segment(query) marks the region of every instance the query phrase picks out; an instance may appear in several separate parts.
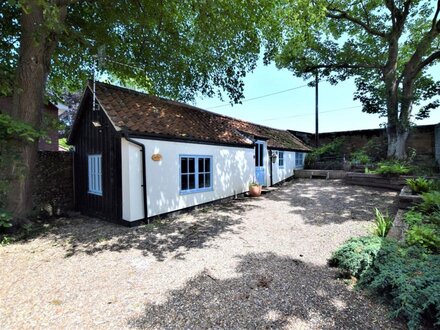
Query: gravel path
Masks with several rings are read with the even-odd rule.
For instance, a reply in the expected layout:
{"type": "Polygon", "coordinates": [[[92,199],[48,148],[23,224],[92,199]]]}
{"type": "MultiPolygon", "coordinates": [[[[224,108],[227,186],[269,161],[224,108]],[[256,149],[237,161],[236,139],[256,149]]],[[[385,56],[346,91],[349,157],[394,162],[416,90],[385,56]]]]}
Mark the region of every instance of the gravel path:
{"type": "Polygon", "coordinates": [[[2,329],[54,329],[189,328],[199,329],[210,328],[242,329],[247,328],[324,329],[388,329],[401,328],[400,323],[388,321],[386,307],[356,291],[335,277],[336,271],[326,266],[326,261],[333,251],[348,238],[368,233],[373,215],[373,207],[391,210],[397,193],[347,185],[337,181],[313,180],[301,180],[289,183],[259,199],[244,199],[208,207],[151,225],[135,228],[125,228],[94,219],[60,219],[42,235],[27,242],[0,247],[0,323],[2,329]]]}

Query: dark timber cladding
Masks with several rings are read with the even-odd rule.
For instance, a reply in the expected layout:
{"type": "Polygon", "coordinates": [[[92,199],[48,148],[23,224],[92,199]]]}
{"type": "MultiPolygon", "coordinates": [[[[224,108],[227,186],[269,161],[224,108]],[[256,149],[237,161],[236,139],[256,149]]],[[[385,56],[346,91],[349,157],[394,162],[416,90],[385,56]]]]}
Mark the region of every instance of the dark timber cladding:
{"type": "Polygon", "coordinates": [[[86,89],[85,96],[78,113],[79,117],[74,138],[75,151],[74,160],[75,190],[75,199],[76,209],[82,213],[89,215],[107,219],[113,222],[120,222],[122,218],[122,194],[121,159],[121,140],[116,131],[107,117],[99,107],[97,111],[92,111],[92,95],[89,89],[86,89]],[[88,155],[93,154],[102,154],[102,196],[100,196],[88,193],[88,155]],[[92,121],[99,121],[101,127],[95,127],[92,121]]]}

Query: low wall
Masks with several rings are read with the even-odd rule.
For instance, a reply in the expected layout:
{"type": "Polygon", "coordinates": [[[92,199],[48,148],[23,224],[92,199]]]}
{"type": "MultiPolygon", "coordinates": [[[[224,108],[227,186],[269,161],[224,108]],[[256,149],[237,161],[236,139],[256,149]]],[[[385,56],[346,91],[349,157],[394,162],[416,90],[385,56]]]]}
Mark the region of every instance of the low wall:
{"type": "Polygon", "coordinates": [[[49,216],[62,214],[73,209],[74,202],[73,179],[73,154],[69,152],[47,151],[40,151],[38,155],[38,159],[36,171],[33,184],[34,184],[33,200],[34,206],[37,211],[42,212],[49,216]]]}
{"type": "Polygon", "coordinates": [[[390,178],[377,174],[370,174],[351,172],[347,172],[345,178],[345,182],[349,184],[355,185],[375,187],[381,188],[385,188],[400,191],[405,184],[407,178],[411,178],[411,176],[402,176],[395,178],[390,178]]]}
{"type": "Polygon", "coordinates": [[[342,170],[309,170],[305,169],[307,170],[295,170],[294,173],[294,177],[297,178],[311,178],[320,177],[328,179],[342,179],[346,176],[346,172],[342,170]]]}
{"type": "Polygon", "coordinates": [[[348,172],[341,170],[319,170],[294,170],[294,178],[312,178],[335,179],[343,179],[347,184],[365,186],[383,188],[400,191],[405,185],[406,179],[413,177],[411,176],[401,176],[396,178],[392,177],[387,177],[377,174],[369,174],[353,172],[348,172]]]}

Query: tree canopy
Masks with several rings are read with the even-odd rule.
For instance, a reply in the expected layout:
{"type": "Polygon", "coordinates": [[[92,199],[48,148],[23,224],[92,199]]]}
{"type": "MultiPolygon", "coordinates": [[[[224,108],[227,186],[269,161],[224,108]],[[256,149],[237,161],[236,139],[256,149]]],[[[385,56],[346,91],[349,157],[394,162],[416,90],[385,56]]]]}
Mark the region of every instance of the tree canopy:
{"type": "Polygon", "coordinates": [[[333,83],[352,77],[356,78],[357,91],[354,97],[362,102],[364,111],[370,113],[378,113],[387,117],[387,126],[389,134],[389,155],[401,158],[404,154],[401,142],[405,142],[410,123],[413,105],[419,106],[418,117],[427,117],[430,111],[440,106],[438,98],[440,91],[439,77],[434,77],[428,73],[428,69],[439,62],[440,56],[440,1],[404,0],[344,0],[338,1],[326,0],[300,1],[279,0],[275,21],[270,22],[272,29],[268,35],[268,47],[266,51],[266,61],[274,60],[280,68],[287,68],[299,77],[308,78],[316,72],[322,77],[333,83]]]}
{"type": "Polygon", "coordinates": [[[94,57],[103,51],[105,58],[100,57],[99,68],[124,84],[132,84],[158,95],[189,101],[197,94],[212,96],[223,91],[235,102],[242,98],[243,86],[242,79],[246,73],[254,69],[260,52],[261,36],[256,24],[272,4],[267,0],[259,0],[250,2],[237,0],[179,1],[128,0],[122,1],[42,1],[8,1],[0,3],[0,70],[2,78],[0,90],[3,95],[12,93],[15,71],[19,52],[21,29],[20,18],[27,10],[27,3],[38,2],[44,8],[45,24],[38,30],[50,30],[58,36],[51,60],[51,67],[47,88],[58,94],[65,90],[77,90],[82,88],[86,79],[91,77],[94,57]],[[63,2],[68,7],[64,21],[60,22],[56,14],[63,2]]]}

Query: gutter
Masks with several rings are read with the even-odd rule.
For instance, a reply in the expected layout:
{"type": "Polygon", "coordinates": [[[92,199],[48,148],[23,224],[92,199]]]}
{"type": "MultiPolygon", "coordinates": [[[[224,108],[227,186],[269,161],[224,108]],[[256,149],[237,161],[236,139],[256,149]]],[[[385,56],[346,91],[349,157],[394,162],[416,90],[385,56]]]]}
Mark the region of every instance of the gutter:
{"type": "Polygon", "coordinates": [[[122,133],[123,137],[129,142],[141,147],[142,165],[142,186],[143,190],[144,210],[144,220],[145,222],[146,220],[149,225],[149,220],[147,214],[148,214],[147,201],[147,193],[146,178],[145,147],[142,143],[136,141],[131,138],[130,139],[129,133],[125,132],[122,133]]]}

